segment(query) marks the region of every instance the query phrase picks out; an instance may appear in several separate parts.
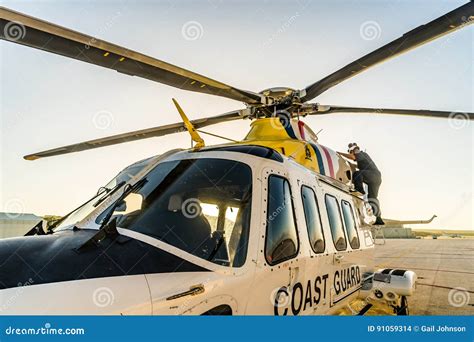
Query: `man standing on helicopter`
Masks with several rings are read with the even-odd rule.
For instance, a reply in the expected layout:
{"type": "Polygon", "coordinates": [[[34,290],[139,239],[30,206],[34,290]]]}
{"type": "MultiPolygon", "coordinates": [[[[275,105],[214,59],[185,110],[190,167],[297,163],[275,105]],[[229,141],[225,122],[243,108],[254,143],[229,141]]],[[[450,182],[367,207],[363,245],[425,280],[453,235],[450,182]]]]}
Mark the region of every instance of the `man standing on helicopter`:
{"type": "Polygon", "coordinates": [[[377,197],[378,197],[379,188],[382,181],[380,172],[376,165],[368,154],[360,150],[359,146],[355,143],[350,143],[348,146],[348,153],[337,152],[341,155],[349,159],[356,161],[358,170],[353,173],[353,182],[355,190],[363,194],[365,194],[363,183],[366,183],[368,187],[368,201],[376,218],[375,225],[383,225],[384,223],[381,216],[380,204],[377,197]]]}

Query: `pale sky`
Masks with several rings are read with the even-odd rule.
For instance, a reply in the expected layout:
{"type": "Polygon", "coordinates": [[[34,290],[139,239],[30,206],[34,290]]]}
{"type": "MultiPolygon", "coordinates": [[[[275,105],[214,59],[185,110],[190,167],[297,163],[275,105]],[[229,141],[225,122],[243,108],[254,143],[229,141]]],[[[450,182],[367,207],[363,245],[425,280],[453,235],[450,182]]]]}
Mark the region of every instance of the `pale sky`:
{"type": "MultiPolygon", "coordinates": [[[[2,1],[3,6],[127,47],[240,88],[256,91],[275,86],[302,88],[410,30],[462,5],[465,1],[236,1],[169,1],[66,1],[2,1]],[[190,22],[197,22],[198,36],[194,41],[183,33],[183,27],[190,22]],[[369,24],[377,29],[372,37],[360,30],[369,24]]],[[[189,147],[189,137],[185,133],[34,161],[22,160],[25,154],[104,136],[180,121],[171,99],[175,96],[191,119],[218,114],[244,106],[239,102],[207,95],[188,92],[63,57],[1,41],[0,211],[22,211],[38,214],[65,214],[91,196],[121,169],[134,161],[178,147],[189,147]]],[[[473,164],[474,126],[473,122],[355,114],[336,114],[305,119],[315,132],[323,128],[319,142],[336,150],[345,150],[348,142],[355,141],[372,156],[382,172],[383,181],[380,192],[383,217],[395,219],[425,219],[436,213],[438,217],[428,228],[473,229],[473,164]]],[[[331,89],[313,101],[325,104],[443,110],[462,112],[474,112],[473,79],[473,25],[378,66],[331,89]]],[[[249,120],[212,126],[206,130],[237,139],[243,138],[249,127],[249,120]]],[[[206,144],[221,143],[221,140],[205,136],[206,144]]]]}

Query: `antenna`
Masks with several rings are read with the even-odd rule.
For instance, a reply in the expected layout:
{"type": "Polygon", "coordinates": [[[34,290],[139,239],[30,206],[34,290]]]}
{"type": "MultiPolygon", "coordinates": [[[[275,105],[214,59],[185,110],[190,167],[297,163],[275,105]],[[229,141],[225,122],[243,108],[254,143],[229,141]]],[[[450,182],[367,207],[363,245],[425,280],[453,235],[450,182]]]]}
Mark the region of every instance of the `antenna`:
{"type": "Polygon", "coordinates": [[[176,100],[173,98],[172,100],[176,107],[183,121],[185,127],[188,131],[191,137],[191,147],[193,146],[192,145],[193,140],[196,144],[194,148],[199,149],[205,146],[204,140],[203,140],[190,121],[176,100]]]}

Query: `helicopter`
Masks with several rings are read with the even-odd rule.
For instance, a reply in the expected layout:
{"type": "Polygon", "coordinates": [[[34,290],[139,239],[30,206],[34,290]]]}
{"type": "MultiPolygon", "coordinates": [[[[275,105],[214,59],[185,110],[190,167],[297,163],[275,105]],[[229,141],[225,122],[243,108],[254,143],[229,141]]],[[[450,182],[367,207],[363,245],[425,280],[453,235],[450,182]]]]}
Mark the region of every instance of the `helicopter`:
{"type": "MultiPolygon", "coordinates": [[[[190,148],[172,150],[137,162],[125,168],[90,199],[45,229],[41,221],[24,236],[0,240],[0,314],[40,314],[269,315],[318,315],[335,314],[359,298],[366,303],[356,314],[363,315],[374,305],[388,307],[397,315],[409,315],[408,297],[414,293],[417,277],[414,271],[403,269],[378,269],[374,267],[374,217],[361,193],[353,191],[352,180],[354,165],[334,150],[319,143],[318,136],[302,120],[308,116],[341,113],[365,113],[416,116],[430,118],[451,118],[454,112],[427,110],[349,107],[308,102],[336,85],[382,62],[471,24],[474,12],[474,4],[469,2],[362,57],[303,89],[275,87],[258,92],[244,90],[111,43],[2,7],[0,11],[0,34],[2,40],[31,47],[185,90],[227,98],[245,103],[245,108],[190,121],[177,101],[172,99],[182,120],[176,123],[96,139],[26,155],[25,160],[34,160],[181,132],[188,132],[195,145],[190,148]],[[243,119],[251,120],[250,130],[242,140],[207,147],[201,135],[210,134],[201,129],[207,126],[243,119]]],[[[465,113],[469,120],[474,120],[474,113],[465,113]]]]}

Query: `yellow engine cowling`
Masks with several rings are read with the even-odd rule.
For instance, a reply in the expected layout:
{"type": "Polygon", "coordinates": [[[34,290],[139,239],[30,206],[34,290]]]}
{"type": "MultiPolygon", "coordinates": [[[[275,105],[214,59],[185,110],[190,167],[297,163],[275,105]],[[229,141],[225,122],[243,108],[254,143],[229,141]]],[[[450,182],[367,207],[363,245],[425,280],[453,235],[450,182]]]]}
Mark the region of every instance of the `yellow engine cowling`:
{"type": "Polygon", "coordinates": [[[352,176],[352,169],[349,163],[332,149],[317,143],[317,136],[300,120],[292,119],[288,122],[283,121],[277,117],[258,119],[252,122],[250,130],[242,143],[259,145],[271,148],[294,160],[300,164],[313,171],[332,178],[349,186],[352,176]]]}

